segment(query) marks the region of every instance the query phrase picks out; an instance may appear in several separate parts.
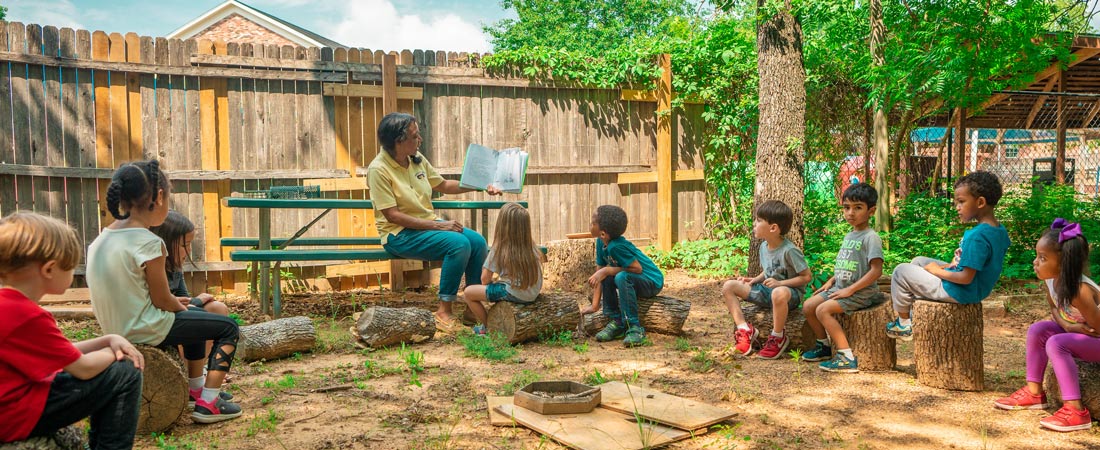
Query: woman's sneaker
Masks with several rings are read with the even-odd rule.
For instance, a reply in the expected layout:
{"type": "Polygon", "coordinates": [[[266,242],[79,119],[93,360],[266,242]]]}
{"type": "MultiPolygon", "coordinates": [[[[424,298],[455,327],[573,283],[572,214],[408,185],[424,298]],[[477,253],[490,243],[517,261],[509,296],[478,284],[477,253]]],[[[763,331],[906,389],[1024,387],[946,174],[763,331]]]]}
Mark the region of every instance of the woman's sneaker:
{"type": "Polygon", "coordinates": [[[886,335],[891,338],[898,339],[905,341],[910,341],[913,339],[912,332],[912,325],[905,326],[900,323],[900,319],[896,319],[886,324],[886,335]]]}
{"type": "Polygon", "coordinates": [[[858,358],[853,357],[852,359],[847,358],[843,353],[838,352],[831,360],[819,364],[819,368],[824,371],[842,373],[855,373],[859,372],[858,365],[858,358]]]}
{"type": "Polygon", "coordinates": [[[597,341],[602,342],[606,342],[623,338],[626,333],[626,329],[624,326],[620,325],[613,321],[611,321],[599,332],[595,336],[597,341]]]}
{"type": "Polygon", "coordinates": [[[1042,427],[1057,431],[1064,432],[1086,430],[1092,427],[1092,420],[1090,414],[1087,409],[1078,410],[1071,408],[1067,405],[1063,405],[1054,415],[1041,419],[1040,424],[1042,427]]]}
{"type": "MultiPolygon", "coordinates": [[[[190,408],[194,408],[196,400],[200,398],[202,391],[202,387],[197,389],[189,389],[189,398],[188,405],[190,408]]],[[[234,397],[231,393],[224,391],[220,391],[218,396],[222,399],[226,401],[232,401],[234,397]]]]}
{"type": "Polygon", "coordinates": [[[1045,394],[1035,395],[1031,394],[1026,385],[1009,396],[995,400],[994,407],[1005,410],[1040,410],[1047,408],[1045,394]]]}
{"type": "Polygon", "coordinates": [[[802,359],[805,361],[825,361],[832,358],[832,351],[831,346],[824,344],[818,341],[815,344],[814,348],[802,354],[802,359]]]}
{"type": "Polygon", "coordinates": [[[207,402],[200,398],[196,401],[194,409],[192,413],[192,420],[197,423],[206,424],[215,423],[236,418],[242,415],[242,411],[239,405],[235,403],[228,402],[219,397],[213,402],[207,402]]]}

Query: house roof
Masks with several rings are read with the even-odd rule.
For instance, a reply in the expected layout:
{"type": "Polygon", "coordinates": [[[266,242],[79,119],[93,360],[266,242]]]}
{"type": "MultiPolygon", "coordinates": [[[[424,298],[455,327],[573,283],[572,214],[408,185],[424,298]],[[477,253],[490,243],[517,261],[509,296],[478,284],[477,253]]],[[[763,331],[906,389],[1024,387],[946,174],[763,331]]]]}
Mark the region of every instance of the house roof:
{"type": "Polygon", "coordinates": [[[276,33],[297,44],[306,47],[346,47],[344,45],[270,14],[262,11],[236,0],[228,0],[172,32],[166,37],[171,38],[187,39],[195,35],[231,15],[237,14],[276,33]]]}
{"type": "MultiPolygon", "coordinates": [[[[972,128],[1021,129],[1053,129],[1056,125],[1054,121],[1049,119],[1057,116],[1057,100],[1060,95],[1068,98],[1064,103],[1068,129],[1100,128],[1100,96],[1096,95],[1100,90],[1100,35],[1078,35],[1071,44],[1071,51],[1076,57],[1066,65],[1054,60],[1047,69],[1036,74],[1033,81],[1024,88],[1002,91],[993,95],[978,108],[967,113],[966,126],[972,128]],[[1059,71],[1065,66],[1065,86],[1059,86],[1059,71]],[[1048,120],[1035,120],[1044,117],[1048,120]]],[[[922,126],[948,126],[951,112],[942,112],[918,121],[922,126]]]]}

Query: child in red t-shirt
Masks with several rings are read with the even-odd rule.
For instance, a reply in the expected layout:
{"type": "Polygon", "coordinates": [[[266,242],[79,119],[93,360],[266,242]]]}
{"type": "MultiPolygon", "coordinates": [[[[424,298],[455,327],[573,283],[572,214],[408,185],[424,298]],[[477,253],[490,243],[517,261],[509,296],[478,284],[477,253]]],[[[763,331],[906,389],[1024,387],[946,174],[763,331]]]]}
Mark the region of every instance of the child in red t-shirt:
{"type": "Polygon", "coordinates": [[[90,416],[89,442],[92,449],[132,449],[139,414],[144,360],[141,353],[120,335],[107,335],[73,344],[64,337],[51,314],[39,306],[38,302],[44,294],[62,294],[71,285],[74,269],[81,257],[81,246],[73,230],[60,220],[28,212],[16,212],[0,220],[0,318],[0,373],[0,442],[8,442],[52,434],[59,429],[90,416]]]}

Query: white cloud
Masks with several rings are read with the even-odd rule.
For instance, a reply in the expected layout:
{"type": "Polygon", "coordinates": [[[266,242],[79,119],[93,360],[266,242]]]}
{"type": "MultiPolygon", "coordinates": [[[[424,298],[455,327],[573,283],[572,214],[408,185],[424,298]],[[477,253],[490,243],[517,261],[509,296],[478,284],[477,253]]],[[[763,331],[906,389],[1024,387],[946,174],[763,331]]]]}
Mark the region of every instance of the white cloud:
{"type": "Polygon", "coordinates": [[[59,28],[64,27],[70,27],[76,29],[85,28],[77,18],[87,13],[80,10],[69,0],[9,0],[4,2],[4,6],[8,8],[6,20],[11,21],[17,21],[27,24],[53,25],[59,28]]]}
{"type": "Polygon", "coordinates": [[[409,49],[423,49],[472,52],[485,52],[491,49],[488,39],[479,25],[465,20],[454,14],[426,18],[420,15],[400,15],[390,0],[347,0],[333,17],[340,17],[339,22],[329,27],[321,27],[313,31],[346,45],[386,51],[409,49]]]}

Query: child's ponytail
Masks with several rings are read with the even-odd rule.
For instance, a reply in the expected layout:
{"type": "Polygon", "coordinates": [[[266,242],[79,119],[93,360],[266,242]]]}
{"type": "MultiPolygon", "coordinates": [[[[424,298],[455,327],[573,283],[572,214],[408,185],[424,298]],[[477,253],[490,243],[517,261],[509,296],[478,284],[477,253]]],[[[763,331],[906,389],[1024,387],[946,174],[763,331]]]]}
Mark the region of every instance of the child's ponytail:
{"type": "Polygon", "coordinates": [[[148,198],[148,208],[152,210],[157,199],[158,190],[168,191],[168,180],[159,167],[159,162],[155,160],[141,161],[124,164],[117,169],[113,176],[106,193],[107,209],[115,219],[122,220],[130,217],[130,210],[143,201],[148,198]],[[126,214],[122,214],[121,209],[127,209],[126,214]]]}
{"type": "Polygon", "coordinates": [[[1060,253],[1060,271],[1055,283],[1056,304],[1061,308],[1067,307],[1079,293],[1082,277],[1085,273],[1089,256],[1089,245],[1078,223],[1072,223],[1058,217],[1054,222],[1049,230],[1043,235],[1043,239],[1048,239],[1060,253]]]}

